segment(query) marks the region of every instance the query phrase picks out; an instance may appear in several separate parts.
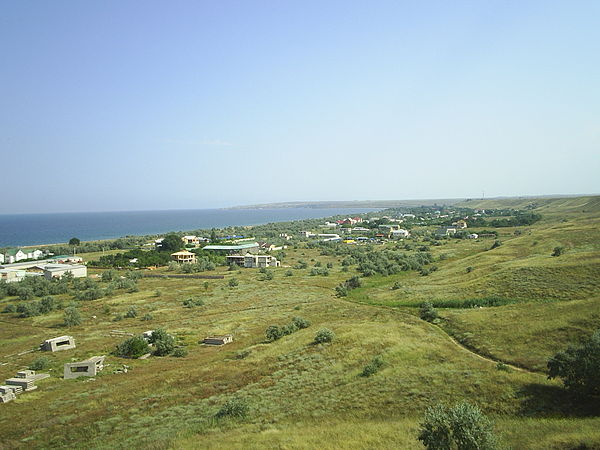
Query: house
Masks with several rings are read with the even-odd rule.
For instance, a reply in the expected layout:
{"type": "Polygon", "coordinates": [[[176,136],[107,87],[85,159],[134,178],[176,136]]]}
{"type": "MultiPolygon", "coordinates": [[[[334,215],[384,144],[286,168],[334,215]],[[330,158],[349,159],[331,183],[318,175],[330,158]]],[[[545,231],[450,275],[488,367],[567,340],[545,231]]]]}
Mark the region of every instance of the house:
{"type": "Polygon", "coordinates": [[[196,258],[196,254],[188,251],[187,250],[183,250],[171,254],[171,259],[179,263],[196,263],[197,259],[196,258]]]}
{"type": "Polygon", "coordinates": [[[249,268],[277,267],[279,267],[280,263],[277,259],[270,255],[266,255],[246,254],[244,257],[244,267],[249,268]]]}
{"type": "Polygon", "coordinates": [[[75,264],[74,265],[68,264],[49,264],[44,266],[43,267],[43,273],[45,278],[49,280],[56,278],[60,278],[67,273],[70,273],[74,278],[87,277],[87,268],[85,265],[75,264]]]}
{"type": "Polygon", "coordinates": [[[230,254],[254,253],[258,253],[259,249],[259,244],[255,242],[243,244],[233,245],[208,245],[202,248],[203,251],[218,251],[230,254]]]}
{"type": "Polygon", "coordinates": [[[26,275],[26,270],[13,269],[7,268],[9,269],[0,269],[0,282],[4,282],[8,283],[13,282],[18,282],[24,279],[26,275]]]}
{"type": "Polygon", "coordinates": [[[10,249],[5,252],[5,262],[9,264],[15,263],[17,262],[28,258],[27,254],[20,249],[10,249]]]}
{"type": "Polygon", "coordinates": [[[351,229],[352,232],[363,233],[367,233],[371,231],[369,228],[361,227],[355,227],[351,229]]]}
{"type": "Polygon", "coordinates": [[[5,257],[3,253],[0,253],[0,264],[4,264],[5,260],[5,257]]]}
{"type": "Polygon", "coordinates": [[[59,337],[45,340],[40,346],[40,350],[53,352],[72,349],[76,347],[74,339],[72,336],[61,336],[59,337]]]}
{"type": "Polygon", "coordinates": [[[44,252],[38,249],[23,249],[22,251],[27,255],[27,259],[37,259],[41,258],[44,254],[44,252]]]}
{"type": "Polygon", "coordinates": [[[300,231],[299,233],[302,237],[309,238],[315,236],[315,234],[309,231],[300,231]]]}
{"type": "Polygon", "coordinates": [[[326,233],[321,233],[323,234],[318,234],[317,237],[322,239],[323,242],[332,241],[341,240],[341,238],[338,234],[326,233]]]}
{"type": "Polygon", "coordinates": [[[205,338],[202,342],[203,344],[212,345],[224,345],[233,342],[233,337],[230,333],[226,335],[216,336],[210,336],[205,338]]]}
{"type": "Polygon", "coordinates": [[[281,233],[280,232],[279,237],[284,239],[287,240],[293,239],[292,238],[292,236],[291,236],[286,233],[281,233]]]}
{"type": "Polygon", "coordinates": [[[399,229],[395,230],[392,230],[391,233],[391,238],[394,239],[401,239],[409,237],[410,235],[409,231],[404,229],[399,229]]]}
{"type": "Polygon", "coordinates": [[[464,220],[458,220],[458,221],[453,223],[453,224],[451,225],[456,226],[457,229],[466,229],[467,227],[467,222],[464,220]]]}
{"type": "Polygon", "coordinates": [[[327,222],[329,221],[325,222],[324,226],[330,228],[335,228],[339,225],[337,223],[333,222],[327,222]]]}
{"type": "Polygon", "coordinates": [[[195,245],[195,246],[200,244],[200,238],[196,236],[192,235],[187,235],[189,236],[184,236],[181,238],[184,244],[184,245],[188,246],[189,245],[195,245]]]}
{"type": "Polygon", "coordinates": [[[99,371],[103,370],[105,356],[95,356],[86,360],[72,363],[65,363],[63,373],[64,379],[71,379],[83,376],[92,377],[96,376],[99,371]]]}
{"type": "Polygon", "coordinates": [[[244,267],[245,261],[245,255],[227,255],[226,258],[228,265],[233,265],[233,264],[244,267]]]}
{"type": "Polygon", "coordinates": [[[457,231],[456,227],[452,226],[444,226],[446,227],[442,227],[437,230],[436,229],[435,235],[439,237],[454,235],[457,231]]]}

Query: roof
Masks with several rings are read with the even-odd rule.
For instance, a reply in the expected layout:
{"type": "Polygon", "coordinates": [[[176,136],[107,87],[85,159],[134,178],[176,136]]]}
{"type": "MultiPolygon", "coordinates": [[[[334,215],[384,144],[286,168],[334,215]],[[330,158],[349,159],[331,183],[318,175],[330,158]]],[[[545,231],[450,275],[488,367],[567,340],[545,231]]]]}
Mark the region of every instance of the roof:
{"type": "Polygon", "coordinates": [[[171,256],[177,255],[194,256],[196,254],[188,251],[182,250],[183,251],[176,252],[171,254],[171,256]]]}
{"type": "Polygon", "coordinates": [[[16,256],[16,254],[20,251],[22,251],[22,249],[18,248],[14,249],[9,249],[4,253],[8,256],[16,256]]]}
{"type": "Polygon", "coordinates": [[[256,242],[252,243],[235,245],[210,245],[203,247],[203,250],[238,250],[250,248],[258,247],[258,244],[256,242]]]}
{"type": "Polygon", "coordinates": [[[66,271],[76,269],[84,268],[87,266],[81,265],[57,264],[50,264],[45,266],[44,265],[44,270],[50,272],[66,270],[66,271]]]}

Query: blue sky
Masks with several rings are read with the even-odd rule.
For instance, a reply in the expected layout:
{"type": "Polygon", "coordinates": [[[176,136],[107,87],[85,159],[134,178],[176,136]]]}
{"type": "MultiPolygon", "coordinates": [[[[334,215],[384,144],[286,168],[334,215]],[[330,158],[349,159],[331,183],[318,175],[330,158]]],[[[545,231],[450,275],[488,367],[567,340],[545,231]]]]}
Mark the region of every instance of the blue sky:
{"type": "Polygon", "coordinates": [[[205,208],[274,201],[445,198],[514,195],[600,193],[600,1],[431,1],[427,2],[269,1],[34,1],[2,2],[0,6],[0,166],[6,194],[0,204],[0,213],[205,208]]]}

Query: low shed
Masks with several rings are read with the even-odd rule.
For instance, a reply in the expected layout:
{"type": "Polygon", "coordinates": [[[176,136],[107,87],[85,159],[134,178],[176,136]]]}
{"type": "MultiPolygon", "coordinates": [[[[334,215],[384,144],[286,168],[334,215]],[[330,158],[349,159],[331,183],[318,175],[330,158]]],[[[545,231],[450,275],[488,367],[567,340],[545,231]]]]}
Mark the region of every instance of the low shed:
{"type": "Polygon", "coordinates": [[[233,336],[230,334],[226,335],[216,336],[210,336],[205,338],[202,342],[203,343],[209,345],[224,345],[233,342],[233,336]]]}

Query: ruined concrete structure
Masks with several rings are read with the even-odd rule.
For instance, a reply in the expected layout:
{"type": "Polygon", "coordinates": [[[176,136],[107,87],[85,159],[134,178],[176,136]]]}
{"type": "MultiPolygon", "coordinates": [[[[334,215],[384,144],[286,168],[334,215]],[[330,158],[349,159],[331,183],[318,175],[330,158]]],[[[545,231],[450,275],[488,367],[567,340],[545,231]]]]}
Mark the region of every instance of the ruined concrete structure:
{"type": "Polygon", "coordinates": [[[5,386],[0,386],[0,403],[5,403],[13,400],[16,398],[16,394],[12,387],[4,385],[5,386]]]}
{"type": "Polygon", "coordinates": [[[210,345],[224,345],[233,342],[233,336],[230,334],[226,335],[218,336],[210,336],[205,338],[202,342],[202,343],[210,345]]]}
{"type": "Polygon", "coordinates": [[[44,351],[49,351],[53,352],[72,349],[76,347],[74,338],[71,336],[62,336],[46,340],[41,344],[40,349],[44,351]]]}
{"type": "Polygon", "coordinates": [[[36,382],[42,379],[46,378],[50,376],[49,374],[36,374],[35,371],[29,370],[18,371],[16,377],[5,380],[6,385],[10,386],[15,386],[19,387],[23,391],[31,391],[37,389],[36,382]]]}
{"type": "Polygon", "coordinates": [[[105,356],[95,356],[86,360],[78,362],[70,363],[66,363],[64,366],[64,379],[70,379],[77,378],[83,376],[91,377],[96,376],[98,372],[104,368],[103,362],[104,363],[105,356]]]}

